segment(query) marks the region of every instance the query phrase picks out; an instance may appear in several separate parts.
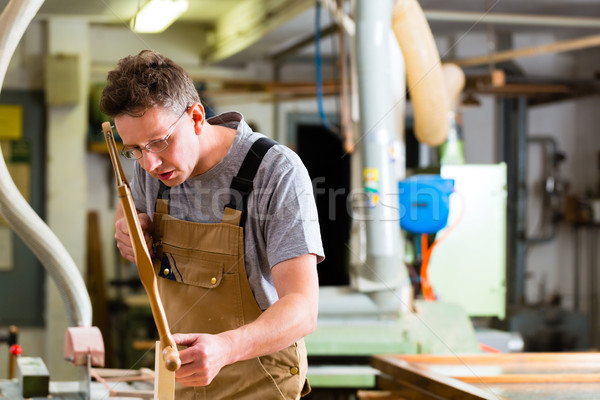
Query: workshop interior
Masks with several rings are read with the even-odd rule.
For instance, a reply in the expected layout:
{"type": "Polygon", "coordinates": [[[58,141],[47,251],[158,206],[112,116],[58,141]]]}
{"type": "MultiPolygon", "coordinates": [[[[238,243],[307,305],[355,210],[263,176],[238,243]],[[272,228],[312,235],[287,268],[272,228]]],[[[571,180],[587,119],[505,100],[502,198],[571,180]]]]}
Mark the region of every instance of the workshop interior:
{"type": "Polygon", "coordinates": [[[251,127],[297,152],[312,180],[326,260],[319,264],[319,316],[316,330],[305,338],[309,363],[307,375],[312,391],[306,399],[553,399],[600,398],[600,281],[598,251],[600,244],[600,3],[593,0],[115,0],[0,0],[0,365],[0,399],[86,399],[173,398],[168,378],[172,372],[160,357],[162,331],[135,264],[121,257],[114,241],[114,211],[123,194],[118,186],[132,177],[133,163],[118,157],[119,138],[98,105],[107,74],[122,57],[154,48],[184,67],[192,77],[209,116],[239,110],[251,127]],[[123,178],[115,174],[115,155],[123,178]]]}

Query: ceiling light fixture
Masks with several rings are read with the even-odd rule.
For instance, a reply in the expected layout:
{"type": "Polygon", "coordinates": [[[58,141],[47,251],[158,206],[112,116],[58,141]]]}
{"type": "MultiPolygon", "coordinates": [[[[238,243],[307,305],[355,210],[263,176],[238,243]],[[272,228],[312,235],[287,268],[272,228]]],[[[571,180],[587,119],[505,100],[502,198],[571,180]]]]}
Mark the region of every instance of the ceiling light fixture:
{"type": "Polygon", "coordinates": [[[188,9],[188,0],[150,0],[140,9],[132,19],[130,25],[132,30],[139,33],[158,33],[163,31],[168,27],[188,9]]]}

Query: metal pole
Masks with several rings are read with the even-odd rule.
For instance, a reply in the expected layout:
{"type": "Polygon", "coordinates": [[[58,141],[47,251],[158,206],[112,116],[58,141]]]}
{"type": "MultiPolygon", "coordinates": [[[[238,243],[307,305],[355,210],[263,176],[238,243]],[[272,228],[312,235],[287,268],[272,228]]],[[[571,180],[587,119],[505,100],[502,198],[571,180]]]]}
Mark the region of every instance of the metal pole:
{"type": "Polygon", "coordinates": [[[515,121],[515,132],[516,136],[517,172],[517,227],[516,262],[516,298],[521,301],[525,300],[525,285],[527,244],[526,235],[527,199],[527,167],[528,163],[527,140],[527,100],[524,96],[518,97],[514,115],[515,121]]]}
{"type": "Polygon", "coordinates": [[[356,47],[359,93],[360,123],[359,145],[361,149],[364,188],[368,199],[364,215],[367,221],[367,254],[366,261],[360,268],[358,280],[358,289],[368,293],[372,300],[382,309],[393,311],[400,308],[399,288],[409,284],[408,275],[403,263],[400,233],[398,188],[394,170],[394,161],[391,155],[395,138],[394,106],[390,89],[391,74],[389,52],[389,44],[391,28],[391,13],[393,4],[392,0],[357,0],[356,5],[356,47]]]}
{"type": "Polygon", "coordinates": [[[524,299],[526,252],[525,224],[526,218],[526,195],[527,137],[526,98],[507,98],[500,101],[499,105],[501,117],[500,122],[500,130],[502,137],[502,156],[507,165],[507,273],[507,303],[509,307],[521,305],[524,299]]]}

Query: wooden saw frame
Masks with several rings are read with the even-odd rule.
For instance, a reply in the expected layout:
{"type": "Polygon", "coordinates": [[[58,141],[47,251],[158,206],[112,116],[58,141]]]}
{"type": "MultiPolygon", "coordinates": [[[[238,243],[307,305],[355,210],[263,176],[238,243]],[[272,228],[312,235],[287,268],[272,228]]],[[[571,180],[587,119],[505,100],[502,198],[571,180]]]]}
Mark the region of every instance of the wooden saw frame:
{"type": "Polygon", "coordinates": [[[174,372],[180,367],[181,363],[176,345],[171,335],[163,306],[160,297],[157,284],[157,279],[139,220],[128,182],[122,169],[116,144],[110,122],[104,122],[102,126],[116,178],[117,191],[125,217],[135,257],[135,261],[141,281],[147,293],[149,299],[153,317],[161,340],[156,345],[155,369],[156,375],[154,394],[154,400],[174,400],[174,372]]]}

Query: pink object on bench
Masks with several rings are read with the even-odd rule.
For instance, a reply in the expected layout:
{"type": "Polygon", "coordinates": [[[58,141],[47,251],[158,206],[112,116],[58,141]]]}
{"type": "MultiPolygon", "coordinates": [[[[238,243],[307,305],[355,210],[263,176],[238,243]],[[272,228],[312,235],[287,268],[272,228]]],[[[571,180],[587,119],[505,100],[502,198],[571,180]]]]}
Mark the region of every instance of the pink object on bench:
{"type": "Polygon", "coordinates": [[[103,367],[105,352],[101,331],[96,327],[69,327],[65,333],[64,340],[64,358],[76,366],[80,366],[87,365],[87,360],[88,354],[91,358],[91,365],[95,367],[103,367]]]}

